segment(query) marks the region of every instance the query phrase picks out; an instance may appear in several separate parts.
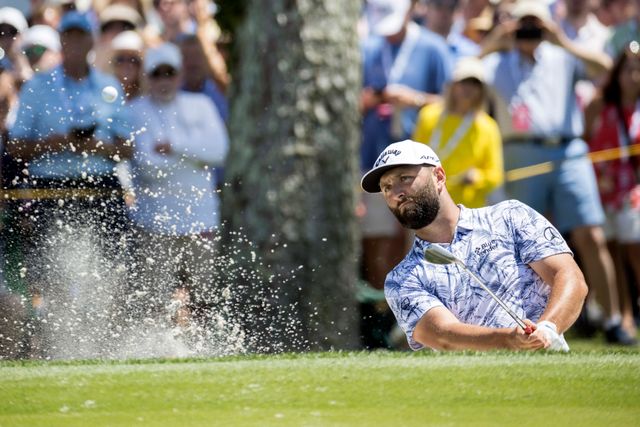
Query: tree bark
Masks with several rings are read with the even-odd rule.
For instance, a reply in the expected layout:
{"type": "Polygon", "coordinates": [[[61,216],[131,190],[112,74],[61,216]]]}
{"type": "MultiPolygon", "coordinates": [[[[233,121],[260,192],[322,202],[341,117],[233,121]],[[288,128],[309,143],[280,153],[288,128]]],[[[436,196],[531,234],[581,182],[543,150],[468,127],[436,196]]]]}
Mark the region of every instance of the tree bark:
{"type": "Polygon", "coordinates": [[[251,333],[263,337],[254,343],[265,349],[356,349],[358,338],[358,317],[354,288],[357,277],[358,231],[354,213],[359,175],[358,156],[359,134],[358,95],[361,86],[360,55],[356,28],[361,2],[333,0],[250,0],[245,22],[236,34],[239,62],[235,71],[231,126],[231,148],[225,169],[222,209],[223,222],[227,231],[223,238],[227,252],[241,236],[246,236],[257,256],[236,256],[233,261],[243,264],[242,271],[249,273],[234,277],[236,288],[248,290],[244,298],[264,297],[264,290],[269,289],[268,303],[253,305],[252,313],[263,317],[261,322],[248,322],[251,333]]]}

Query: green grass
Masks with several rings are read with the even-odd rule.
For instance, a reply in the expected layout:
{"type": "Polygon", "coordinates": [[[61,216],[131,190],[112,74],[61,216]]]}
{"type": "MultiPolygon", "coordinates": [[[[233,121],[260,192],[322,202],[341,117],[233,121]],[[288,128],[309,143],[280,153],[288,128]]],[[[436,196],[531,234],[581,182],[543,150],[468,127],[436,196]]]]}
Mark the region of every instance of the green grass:
{"type": "Polygon", "coordinates": [[[0,426],[112,426],[116,425],[329,426],[421,426],[425,425],[594,426],[638,426],[640,422],[640,353],[636,350],[606,348],[590,350],[578,343],[570,354],[492,352],[488,353],[441,353],[419,352],[330,353],[270,356],[253,356],[198,360],[157,360],[118,362],[0,362],[0,426]]]}

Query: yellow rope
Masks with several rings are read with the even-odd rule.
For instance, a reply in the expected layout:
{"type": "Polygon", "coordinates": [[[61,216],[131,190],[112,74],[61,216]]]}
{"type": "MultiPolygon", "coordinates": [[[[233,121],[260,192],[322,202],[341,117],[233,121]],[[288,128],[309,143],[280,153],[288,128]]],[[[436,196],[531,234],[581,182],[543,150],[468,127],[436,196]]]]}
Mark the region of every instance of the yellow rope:
{"type": "MultiPolygon", "coordinates": [[[[593,163],[597,163],[617,159],[624,157],[634,156],[640,154],[640,143],[625,147],[618,147],[592,152],[586,155],[593,163]]],[[[551,172],[555,169],[555,162],[550,161],[510,170],[505,172],[505,180],[509,182],[528,178],[551,172]]]]}

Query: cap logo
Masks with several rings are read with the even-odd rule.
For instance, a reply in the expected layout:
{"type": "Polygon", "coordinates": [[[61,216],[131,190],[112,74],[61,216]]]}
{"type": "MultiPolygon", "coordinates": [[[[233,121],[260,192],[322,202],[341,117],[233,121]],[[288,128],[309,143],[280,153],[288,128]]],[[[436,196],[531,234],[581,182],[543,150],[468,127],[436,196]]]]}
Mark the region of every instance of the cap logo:
{"type": "Polygon", "coordinates": [[[379,166],[382,165],[386,164],[390,156],[397,156],[401,154],[402,154],[401,150],[393,149],[389,149],[391,150],[387,150],[380,154],[375,164],[374,163],[374,168],[379,166]]]}
{"type": "Polygon", "coordinates": [[[433,156],[429,155],[423,155],[425,154],[421,155],[420,160],[426,160],[433,163],[439,163],[439,159],[433,156]]]}

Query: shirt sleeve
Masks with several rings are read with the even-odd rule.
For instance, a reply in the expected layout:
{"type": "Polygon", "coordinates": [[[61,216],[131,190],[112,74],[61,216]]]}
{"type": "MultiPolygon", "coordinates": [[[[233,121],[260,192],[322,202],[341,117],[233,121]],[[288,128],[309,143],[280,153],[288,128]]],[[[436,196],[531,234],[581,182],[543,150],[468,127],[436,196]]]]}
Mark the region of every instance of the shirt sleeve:
{"type": "Polygon", "coordinates": [[[36,81],[32,79],[24,83],[19,93],[19,104],[15,121],[13,125],[9,130],[10,139],[34,139],[40,135],[33,135],[37,128],[36,124],[38,111],[36,107],[39,103],[38,96],[38,92],[36,85],[36,81]]]}
{"type": "Polygon", "coordinates": [[[406,335],[409,346],[414,350],[418,350],[424,347],[413,339],[413,333],[417,323],[429,310],[435,307],[444,305],[438,298],[426,290],[419,275],[419,270],[418,266],[408,270],[401,264],[388,275],[385,282],[385,297],[396,318],[398,325],[402,328],[406,335]]]}
{"type": "Polygon", "coordinates": [[[564,239],[558,231],[547,219],[530,207],[518,201],[512,200],[506,210],[506,219],[513,233],[515,249],[516,253],[524,263],[528,264],[545,258],[554,255],[562,253],[572,253],[564,239]]]}

